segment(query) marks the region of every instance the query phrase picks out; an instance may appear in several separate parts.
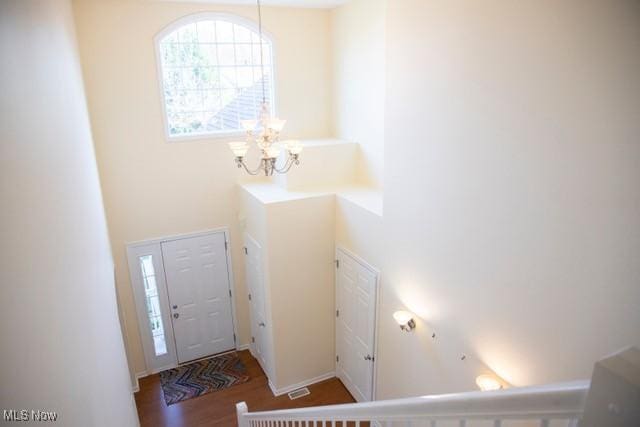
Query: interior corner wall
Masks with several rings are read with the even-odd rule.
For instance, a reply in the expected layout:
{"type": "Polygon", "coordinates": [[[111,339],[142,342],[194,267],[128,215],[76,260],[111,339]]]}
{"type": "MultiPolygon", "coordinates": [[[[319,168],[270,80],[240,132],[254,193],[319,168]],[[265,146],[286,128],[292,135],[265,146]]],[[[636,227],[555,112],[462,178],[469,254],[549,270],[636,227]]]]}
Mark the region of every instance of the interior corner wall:
{"type": "MultiPolygon", "coordinates": [[[[0,83],[0,191],[2,198],[0,277],[0,334],[2,341],[0,348],[0,400],[2,409],[55,411],[60,426],[137,426],[138,421],[118,319],[112,261],[77,48],[71,5],[63,0],[11,0],[0,2],[0,55],[3,59],[0,83]]],[[[42,424],[32,420],[18,424],[31,425],[42,424]]]]}
{"type": "Polygon", "coordinates": [[[334,264],[335,254],[335,197],[330,195],[270,204],[267,206],[268,260],[268,287],[275,360],[275,376],[272,380],[276,389],[282,389],[333,373],[335,369],[335,296],[334,264]]]}
{"type": "Polygon", "coordinates": [[[358,183],[375,187],[382,188],[384,179],[384,141],[385,75],[385,20],[387,0],[352,0],[332,10],[331,17],[332,29],[334,126],[336,137],[360,144],[360,153],[357,164],[358,183]]]}
{"type": "Polygon", "coordinates": [[[640,3],[631,0],[597,1],[522,0],[517,2],[461,0],[395,0],[388,3],[384,220],[385,261],[382,280],[388,296],[381,313],[378,398],[458,391],[475,389],[474,375],[482,362],[515,386],[589,378],[595,360],[625,345],[640,345],[640,59],[640,3]],[[419,324],[414,334],[401,334],[390,320],[392,311],[405,308],[415,312],[419,324]]]}
{"type": "Polygon", "coordinates": [[[371,212],[349,201],[342,197],[336,196],[336,228],[335,233],[336,245],[347,250],[361,258],[379,271],[382,267],[385,250],[383,242],[382,217],[371,212]]]}
{"type": "MultiPolygon", "coordinates": [[[[167,25],[179,18],[201,11],[221,12],[235,14],[256,21],[257,15],[255,6],[238,6],[191,2],[75,0],[74,10],[94,136],[121,301],[124,309],[132,367],[135,373],[144,373],[145,365],[125,252],[125,244],[129,242],[226,226],[230,229],[232,257],[236,289],[236,304],[240,345],[248,343],[250,335],[242,253],[242,237],[238,222],[238,199],[236,183],[244,178],[244,172],[237,169],[226,143],[211,138],[169,143],[165,139],[154,43],[154,36],[167,25]]],[[[331,136],[331,58],[329,50],[330,10],[264,6],[263,11],[264,28],[274,37],[277,114],[288,120],[284,137],[321,138],[331,136]]]]}

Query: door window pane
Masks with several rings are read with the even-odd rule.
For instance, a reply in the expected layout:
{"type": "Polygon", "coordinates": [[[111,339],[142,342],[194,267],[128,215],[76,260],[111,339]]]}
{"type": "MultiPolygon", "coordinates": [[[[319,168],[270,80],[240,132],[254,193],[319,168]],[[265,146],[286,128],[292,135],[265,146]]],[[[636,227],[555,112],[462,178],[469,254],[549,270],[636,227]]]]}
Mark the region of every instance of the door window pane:
{"type": "Polygon", "coordinates": [[[161,314],[159,298],[154,269],[152,255],[146,255],[139,258],[140,267],[144,284],[146,307],[152,336],[154,343],[155,355],[160,356],[167,353],[166,343],[163,324],[161,314]]]}

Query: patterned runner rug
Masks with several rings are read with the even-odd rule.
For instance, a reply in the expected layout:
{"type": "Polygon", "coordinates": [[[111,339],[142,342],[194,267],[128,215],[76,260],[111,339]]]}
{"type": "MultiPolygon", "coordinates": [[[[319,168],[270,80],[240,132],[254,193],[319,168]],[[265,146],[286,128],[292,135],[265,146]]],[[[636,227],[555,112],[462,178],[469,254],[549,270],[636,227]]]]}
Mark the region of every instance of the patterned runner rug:
{"type": "Polygon", "coordinates": [[[250,377],[246,374],[246,368],[236,353],[234,352],[199,361],[159,373],[166,404],[170,405],[185,400],[248,381],[250,377]]]}

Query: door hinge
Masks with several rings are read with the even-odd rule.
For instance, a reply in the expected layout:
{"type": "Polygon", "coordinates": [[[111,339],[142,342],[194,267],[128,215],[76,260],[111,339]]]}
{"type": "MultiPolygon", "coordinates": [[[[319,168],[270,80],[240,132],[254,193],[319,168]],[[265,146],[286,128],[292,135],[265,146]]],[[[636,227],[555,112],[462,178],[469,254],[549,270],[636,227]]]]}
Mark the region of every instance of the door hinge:
{"type": "Polygon", "coordinates": [[[336,312],[336,317],[339,317],[340,311],[339,313],[339,309],[337,309],[336,312]]]}
{"type": "Polygon", "coordinates": [[[251,301],[252,300],[252,296],[249,292],[248,296],[248,300],[251,301]]]}
{"type": "Polygon", "coordinates": [[[229,296],[231,299],[232,295],[232,292],[229,288],[229,296]]]}
{"type": "Polygon", "coordinates": [[[255,343],[255,337],[252,336],[251,338],[251,342],[254,343],[255,343]]]}
{"type": "Polygon", "coordinates": [[[249,254],[248,253],[248,251],[247,247],[243,247],[245,255],[249,254]]]}
{"type": "Polygon", "coordinates": [[[336,268],[339,268],[340,264],[340,262],[337,258],[335,261],[336,265],[336,268]]]}
{"type": "Polygon", "coordinates": [[[233,334],[234,344],[236,341],[236,337],[235,333],[233,334]]]}
{"type": "Polygon", "coordinates": [[[339,357],[340,356],[336,355],[336,362],[339,363],[339,357]]]}
{"type": "Polygon", "coordinates": [[[229,242],[225,241],[225,251],[229,250],[228,249],[228,243],[229,242]]]}

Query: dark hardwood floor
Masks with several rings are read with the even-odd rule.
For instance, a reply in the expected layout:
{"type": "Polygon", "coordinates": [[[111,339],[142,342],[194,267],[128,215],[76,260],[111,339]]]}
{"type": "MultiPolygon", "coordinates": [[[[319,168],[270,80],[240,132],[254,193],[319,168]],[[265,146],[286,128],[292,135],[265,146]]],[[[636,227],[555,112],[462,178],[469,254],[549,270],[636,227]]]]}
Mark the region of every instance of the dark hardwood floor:
{"type": "Polygon", "coordinates": [[[247,382],[168,406],[165,404],[158,374],[140,379],[140,391],[135,394],[136,401],[141,427],[155,427],[168,426],[174,427],[217,426],[237,426],[235,404],[244,400],[247,404],[250,412],[259,411],[325,405],[354,402],[353,398],[339,380],[334,378],[309,386],[310,395],[291,401],[287,395],[274,397],[268,385],[266,376],[257,362],[248,351],[240,351],[239,355],[246,366],[251,379],[247,382]]]}

